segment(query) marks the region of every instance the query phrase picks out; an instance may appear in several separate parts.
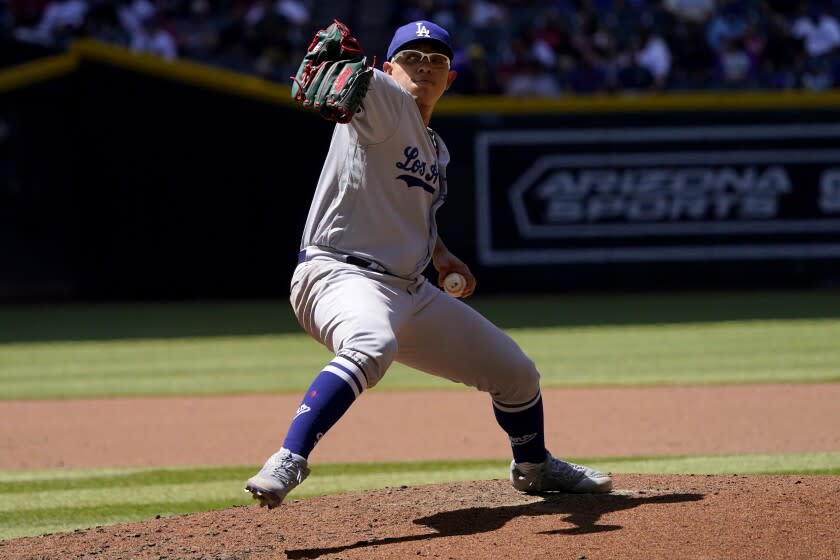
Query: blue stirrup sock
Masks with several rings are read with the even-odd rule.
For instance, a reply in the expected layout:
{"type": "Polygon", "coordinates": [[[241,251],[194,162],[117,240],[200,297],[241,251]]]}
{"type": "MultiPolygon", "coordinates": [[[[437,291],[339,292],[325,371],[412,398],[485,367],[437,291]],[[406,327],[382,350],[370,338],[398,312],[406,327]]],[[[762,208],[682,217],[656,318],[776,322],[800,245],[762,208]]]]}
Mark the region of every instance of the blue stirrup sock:
{"type": "Polygon", "coordinates": [[[366,378],[360,367],[352,361],[337,355],[316,377],[307,391],[291,423],[282,447],[307,458],[320,439],[345,413],[366,387],[366,378]]]}
{"type": "Polygon", "coordinates": [[[508,434],[512,450],[513,458],[516,463],[541,463],[546,459],[543,404],[540,392],[534,398],[524,403],[516,404],[503,403],[493,400],[493,408],[496,419],[501,428],[508,434]]]}

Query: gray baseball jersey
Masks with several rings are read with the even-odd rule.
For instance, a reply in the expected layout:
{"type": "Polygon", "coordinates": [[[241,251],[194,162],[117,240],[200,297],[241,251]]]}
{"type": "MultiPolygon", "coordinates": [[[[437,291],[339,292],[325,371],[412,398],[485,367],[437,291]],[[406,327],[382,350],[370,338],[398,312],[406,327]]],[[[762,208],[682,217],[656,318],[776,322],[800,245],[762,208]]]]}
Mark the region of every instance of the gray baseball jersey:
{"type": "Polygon", "coordinates": [[[321,173],[303,234],[301,248],[353,255],[375,262],[391,274],[405,278],[417,277],[429,264],[437,236],[435,213],[446,197],[445,169],[449,161],[449,153],[445,145],[424,123],[412,97],[389,76],[376,69],[361,112],[347,125],[335,126],[330,148],[321,173]]]}
{"type": "Polygon", "coordinates": [[[338,356],[328,369],[343,378],[357,395],[378,382],[394,360],[416,369],[475,387],[492,395],[497,406],[511,412],[530,405],[539,393],[539,375],[533,363],[509,336],[469,306],[430,284],[422,273],[430,261],[437,238],[435,213],[446,197],[445,169],[450,157],[445,144],[424,124],[414,98],[386,73],[375,71],[362,111],[348,124],[337,125],[310,209],[302,240],[299,262],[292,279],[290,299],[297,318],[306,331],[338,356]]]}

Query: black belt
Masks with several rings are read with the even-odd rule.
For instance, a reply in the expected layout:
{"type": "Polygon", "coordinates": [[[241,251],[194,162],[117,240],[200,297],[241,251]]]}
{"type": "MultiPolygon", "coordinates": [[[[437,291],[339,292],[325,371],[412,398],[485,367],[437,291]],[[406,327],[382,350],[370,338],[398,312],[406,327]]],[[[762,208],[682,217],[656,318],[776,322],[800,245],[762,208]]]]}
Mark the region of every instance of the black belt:
{"type": "MultiPolygon", "coordinates": [[[[381,267],[371,261],[352,255],[342,255],[341,257],[346,263],[361,267],[362,268],[376,270],[381,272],[381,267]]],[[[300,264],[306,261],[307,256],[307,252],[305,249],[300,251],[298,255],[297,264],[300,264]]]]}

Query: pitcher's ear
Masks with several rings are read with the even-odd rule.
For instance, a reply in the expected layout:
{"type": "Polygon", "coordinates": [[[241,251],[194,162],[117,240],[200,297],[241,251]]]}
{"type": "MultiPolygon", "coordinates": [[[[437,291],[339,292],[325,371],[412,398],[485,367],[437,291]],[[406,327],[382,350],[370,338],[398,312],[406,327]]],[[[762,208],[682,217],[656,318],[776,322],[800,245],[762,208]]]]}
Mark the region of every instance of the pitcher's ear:
{"type": "Polygon", "coordinates": [[[447,85],[445,89],[449,90],[453,82],[457,76],[457,72],[453,70],[450,70],[448,76],[447,85]]]}

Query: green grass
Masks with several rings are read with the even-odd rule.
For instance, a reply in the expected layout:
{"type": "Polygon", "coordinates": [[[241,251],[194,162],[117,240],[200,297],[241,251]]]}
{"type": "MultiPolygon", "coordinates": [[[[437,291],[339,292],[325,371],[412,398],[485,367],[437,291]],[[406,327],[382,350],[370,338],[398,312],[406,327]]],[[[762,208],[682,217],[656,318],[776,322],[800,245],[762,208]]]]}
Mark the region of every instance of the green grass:
{"type": "MultiPolygon", "coordinates": [[[[837,381],[840,375],[840,293],[759,292],[736,294],[611,295],[471,298],[468,302],[513,336],[540,367],[545,386],[738,383],[837,381]]],[[[181,303],[0,307],[0,399],[98,397],[114,396],[230,394],[256,392],[299,392],[305,390],[312,377],[331,355],[302,332],[286,301],[251,302],[181,303]]],[[[460,387],[395,364],[381,385],[383,390],[460,387]]]]}
{"type": "Polygon", "coordinates": [[[10,344],[0,346],[0,398],[10,399],[31,398],[99,397],[110,396],[229,394],[251,392],[301,391],[330,357],[324,349],[303,335],[245,335],[236,337],[181,338],[10,344]]]}
{"type": "MultiPolygon", "coordinates": [[[[234,507],[254,503],[242,490],[243,483],[258,467],[242,467],[99,469],[60,469],[0,471],[0,539],[5,539],[148,519],[157,516],[169,516],[234,507]]],[[[297,489],[291,499],[377,488],[407,486],[457,481],[498,479],[506,476],[507,460],[487,460],[483,461],[365,464],[323,464],[313,466],[313,473],[304,485],[297,489]]],[[[840,474],[840,453],[807,453],[801,454],[575,459],[599,469],[616,473],[769,474],[840,474]]]]}
{"type": "Polygon", "coordinates": [[[840,373],[840,320],[814,319],[815,320],[753,321],[620,327],[519,330],[510,331],[526,352],[539,365],[548,385],[618,385],[797,382],[839,380],[840,373]]]}
{"type": "MultiPolygon", "coordinates": [[[[572,327],[695,323],[764,320],[810,319],[840,319],[840,293],[828,291],[818,292],[789,292],[776,292],[598,295],[555,295],[500,297],[471,297],[467,302],[503,328],[572,327]]],[[[186,338],[292,334],[302,333],[287,302],[270,300],[238,302],[176,302],[129,304],[93,304],[0,306],[0,343],[186,338]]]]}
{"type": "MultiPolygon", "coordinates": [[[[580,386],[838,381],[840,374],[840,319],[790,319],[614,326],[515,328],[507,330],[534,360],[542,373],[544,387],[580,386]]],[[[95,397],[151,395],[189,395],[303,391],[331,354],[304,334],[279,334],[95,341],[9,343],[0,345],[0,399],[95,397]]],[[[462,387],[397,364],[391,369],[378,390],[462,387]]]]}

